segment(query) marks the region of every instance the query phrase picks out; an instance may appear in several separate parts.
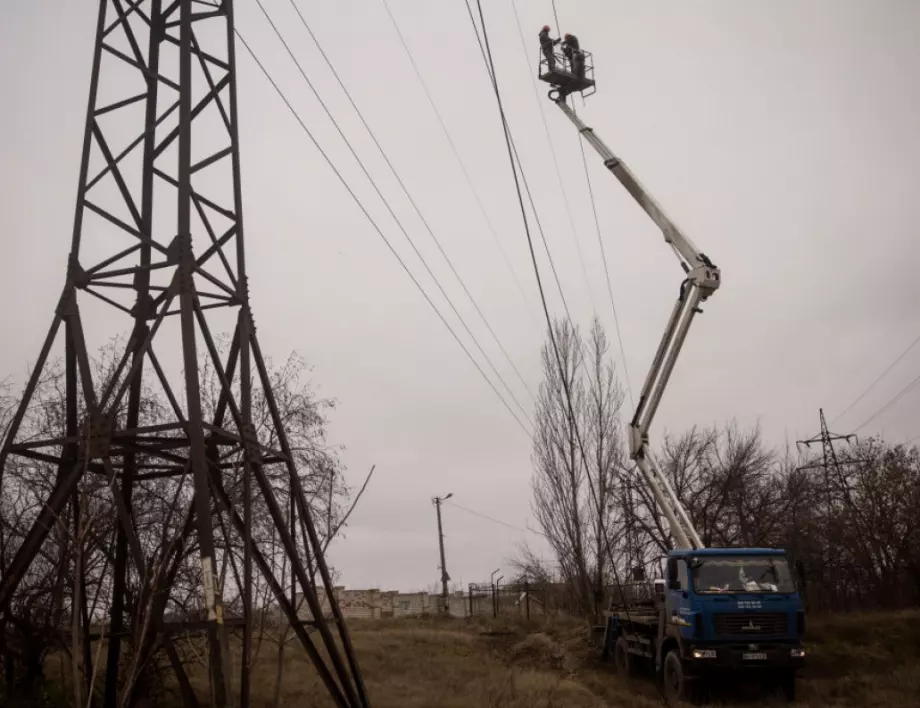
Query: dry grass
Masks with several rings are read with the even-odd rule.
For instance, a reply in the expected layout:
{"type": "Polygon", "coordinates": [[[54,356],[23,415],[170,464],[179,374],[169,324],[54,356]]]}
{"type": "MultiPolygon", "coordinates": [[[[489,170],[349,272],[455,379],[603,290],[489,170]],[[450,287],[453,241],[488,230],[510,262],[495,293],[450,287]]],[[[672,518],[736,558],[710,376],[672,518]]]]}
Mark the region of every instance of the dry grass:
{"type": "MultiPolygon", "coordinates": [[[[562,621],[534,623],[422,619],[354,621],[349,624],[373,708],[599,708],[605,706],[648,708],[664,705],[650,678],[623,679],[613,675],[610,665],[602,665],[596,652],[587,644],[585,625],[562,621]]],[[[809,667],[799,688],[802,708],[920,706],[920,611],[891,614],[854,615],[811,620],[808,630],[809,667]]],[[[303,650],[293,641],[286,654],[282,697],[284,706],[324,708],[332,704],[303,650]]],[[[273,705],[277,644],[265,642],[252,672],[254,708],[268,708],[273,705]]],[[[207,694],[203,667],[190,666],[190,674],[203,700],[207,694]]],[[[762,693],[735,703],[758,708],[777,703],[762,693]]]]}
{"type": "MultiPolygon", "coordinates": [[[[571,622],[536,622],[530,623],[408,619],[404,620],[353,622],[349,624],[374,708],[598,708],[605,706],[649,708],[663,704],[651,679],[625,680],[615,676],[587,643],[584,625],[571,622]]],[[[916,706],[920,692],[920,611],[891,614],[841,616],[812,620],[809,632],[810,665],[800,688],[800,706],[814,708],[833,706],[916,706]]],[[[284,701],[285,706],[326,706],[323,691],[303,654],[294,647],[286,667],[284,701]]],[[[264,655],[253,673],[257,708],[270,706],[274,674],[269,655],[264,655]]],[[[744,705],[765,706],[773,700],[761,694],[743,701],[744,705]]]]}

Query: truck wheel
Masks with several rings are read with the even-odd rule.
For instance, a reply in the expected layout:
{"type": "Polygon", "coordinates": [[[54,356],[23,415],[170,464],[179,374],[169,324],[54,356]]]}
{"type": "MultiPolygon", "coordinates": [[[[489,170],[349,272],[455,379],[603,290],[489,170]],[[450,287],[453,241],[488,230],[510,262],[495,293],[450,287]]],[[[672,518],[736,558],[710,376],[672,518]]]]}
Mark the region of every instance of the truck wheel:
{"type": "Polygon", "coordinates": [[[682,662],[678,654],[677,650],[672,649],[667,654],[664,662],[662,676],[665,694],[670,704],[671,701],[688,700],[691,698],[691,682],[686,675],[684,669],[682,662]]]}
{"type": "Polygon", "coordinates": [[[780,680],[780,686],[785,700],[789,702],[794,702],[796,699],[796,675],[794,671],[789,671],[781,675],[780,680]]]}
{"type": "Polygon", "coordinates": [[[625,637],[621,636],[617,638],[614,650],[614,662],[617,673],[624,676],[629,676],[633,674],[633,663],[632,658],[628,651],[628,643],[625,637]]]}

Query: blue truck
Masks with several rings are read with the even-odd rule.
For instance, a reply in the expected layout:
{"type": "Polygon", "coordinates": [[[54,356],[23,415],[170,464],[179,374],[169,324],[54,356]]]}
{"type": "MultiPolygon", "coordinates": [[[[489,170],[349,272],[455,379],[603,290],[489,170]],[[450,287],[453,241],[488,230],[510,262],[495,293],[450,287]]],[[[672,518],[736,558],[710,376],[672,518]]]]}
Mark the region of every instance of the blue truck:
{"type": "Polygon", "coordinates": [[[703,303],[721,287],[721,271],[667,215],[625,163],[581,119],[568,102],[569,95],[580,92],[583,98],[596,91],[590,54],[580,50],[585,71],[574,72],[564,61],[550,61],[549,52],[542,52],[537,77],[551,86],[549,97],[576,127],[580,136],[601,156],[603,163],[660,230],[664,240],[677,257],[685,278],[648,372],[629,429],[630,456],[655,501],[647,511],[665,517],[670,534],[666,568],[660,590],[644,603],[622,601],[607,613],[606,625],[596,628],[604,635],[603,652],[612,656],[619,668],[626,672],[642,661],[652,664],[670,697],[687,697],[713,676],[754,672],[775,677],[787,697],[794,698],[797,672],[804,666],[805,651],[801,642],[806,621],[785,551],[755,548],[721,549],[705,547],[688,512],[655,459],[649,445],[649,431],[690,328],[703,303]]]}
{"type": "Polygon", "coordinates": [[[783,550],[759,548],[731,549],[678,549],[668,553],[664,581],[649,601],[616,601],[606,615],[603,638],[603,656],[612,660],[619,674],[633,675],[642,667],[652,670],[669,699],[690,699],[700,694],[714,678],[720,683],[729,673],[734,678],[768,679],[789,701],[795,698],[797,675],[804,666],[806,653],[803,643],[805,616],[786,554],[783,550]]]}

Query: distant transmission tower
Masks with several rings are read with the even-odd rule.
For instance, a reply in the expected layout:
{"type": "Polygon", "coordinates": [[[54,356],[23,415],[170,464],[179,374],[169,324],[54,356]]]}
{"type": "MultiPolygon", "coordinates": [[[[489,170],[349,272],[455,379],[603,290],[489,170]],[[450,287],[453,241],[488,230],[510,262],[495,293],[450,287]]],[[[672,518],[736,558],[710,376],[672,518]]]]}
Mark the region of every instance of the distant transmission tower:
{"type": "Polygon", "coordinates": [[[855,434],[841,435],[831,433],[828,429],[824,413],[822,407],[819,411],[820,419],[820,433],[811,439],[795,441],[797,446],[804,445],[811,450],[811,445],[820,443],[822,447],[822,456],[821,460],[796,468],[803,471],[817,469],[822,469],[824,473],[824,483],[827,497],[828,513],[832,509],[833,501],[831,494],[831,477],[836,481],[843,480],[843,472],[833,444],[840,441],[847,443],[857,439],[855,434]]]}
{"type": "Polygon", "coordinates": [[[102,480],[117,527],[104,581],[94,574],[94,610],[89,607],[79,549],[61,568],[74,568],[75,588],[62,603],[68,639],[79,636],[87,691],[95,652],[88,651],[91,639],[108,639],[103,701],[106,706],[134,706],[154,656],[171,666],[186,706],[198,703],[172,638],[177,632],[204,631],[212,707],[250,706],[255,574],[296,635],[337,707],[367,707],[368,699],[318,538],[253,323],[247,282],[242,212],[233,0],[100,0],[73,232],[64,285],[49,330],[0,453],[0,495],[8,463],[31,466],[44,475],[29,529],[0,567],[0,651],[16,643],[14,607],[24,605],[20,592],[49,560],[42,550],[80,514],[79,496],[91,480],[102,480]],[[41,436],[27,433],[43,374],[53,363],[63,348],[63,414],[55,429],[41,436]],[[86,337],[129,332],[105,377],[94,370],[86,337]],[[169,506],[159,522],[152,524],[137,499],[155,499],[169,506]],[[154,418],[144,400],[152,388],[167,403],[167,413],[154,418]],[[212,323],[234,333],[225,360],[212,332],[212,323]],[[216,391],[201,391],[201,366],[216,374],[216,391]],[[240,650],[231,661],[228,632],[242,632],[240,650]],[[263,405],[259,421],[253,421],[254,397],[263,405]],[[276,575],[282,563],[290,570],[288,583],[276,575]],[[179,598],[179,586],[192,590],[179,598]]]}

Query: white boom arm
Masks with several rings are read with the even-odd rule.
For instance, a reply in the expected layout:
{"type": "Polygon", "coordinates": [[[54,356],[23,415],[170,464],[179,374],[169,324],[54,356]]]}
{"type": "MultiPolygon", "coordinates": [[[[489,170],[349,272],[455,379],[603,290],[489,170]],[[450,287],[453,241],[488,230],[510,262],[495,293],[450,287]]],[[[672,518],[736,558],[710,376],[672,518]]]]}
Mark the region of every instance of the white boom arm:
{"type": "Polygon", "coordinates": [[[701,548],[703,544],[686,511],[670,484],[651,454],[648,441],[648,432],[695,314],[700,312],[699,307],[721,284],[720,271],[666,215],[629,169],[577,115],[566,102],[564,96],[556,103],[603,159],[606,166],[662,231],[665,240],[676,252],[686,276],[642,389],[638,405],[630,426],[630,454],[651,489],[669,524],[672,534],[680,547],[686,549],[701,548]]]}

